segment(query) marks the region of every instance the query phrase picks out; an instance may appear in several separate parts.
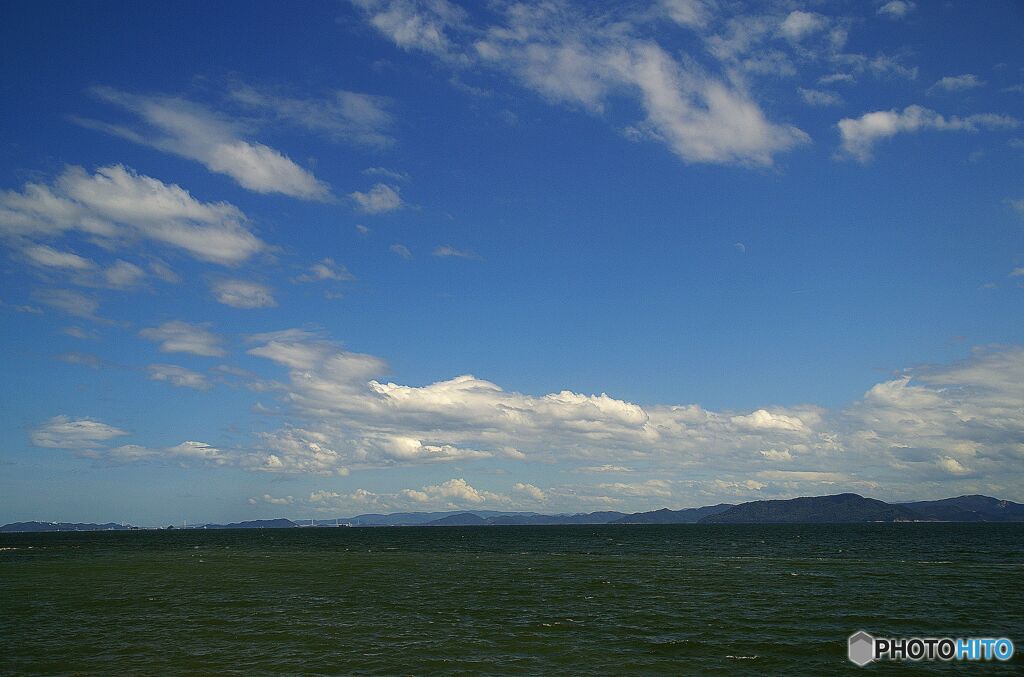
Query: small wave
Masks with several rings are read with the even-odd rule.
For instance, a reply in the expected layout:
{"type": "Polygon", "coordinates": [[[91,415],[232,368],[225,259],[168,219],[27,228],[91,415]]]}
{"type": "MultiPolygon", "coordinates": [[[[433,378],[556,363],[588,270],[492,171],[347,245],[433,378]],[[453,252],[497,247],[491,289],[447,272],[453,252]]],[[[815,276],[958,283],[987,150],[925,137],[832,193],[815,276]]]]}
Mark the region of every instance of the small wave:
{"type": "Polygon", "coordinates": [[[760,657],[756,655],[752,656],[739,656],[728,655],[724,656],[728,659],[743,660],[752,660],[760,657]]]}

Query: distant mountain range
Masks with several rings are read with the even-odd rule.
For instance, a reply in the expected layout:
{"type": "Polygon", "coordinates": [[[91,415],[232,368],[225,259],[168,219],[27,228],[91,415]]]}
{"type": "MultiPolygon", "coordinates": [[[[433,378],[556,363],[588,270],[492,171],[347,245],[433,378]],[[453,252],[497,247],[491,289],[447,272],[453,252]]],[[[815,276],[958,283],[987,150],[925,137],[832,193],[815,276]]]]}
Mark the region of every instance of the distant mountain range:
{"type": "MultiPolygon", "coordinates": [[[[1024,505],[981,495],[971,495],[932,501],[889,503],[851,493],[779,500],[753,501],[737,505],[725,504],[678,510],[665,509],[629,514],[612,511],[571,514],[546,515],[532,512],[462,511],[371,514],[328,520],[293,521],[286,519],[256,520],[225,524],[192,525],[188,529],[267,529],[307,527],[462,526],[610,524],[727,524],[750,523],[853,523],[876,522],[1024,522],[1024,505]]],[[[0,532],[32,532],[129,530],[139,528],[113,523],[17,522],[0,527],[0,532]]]]}

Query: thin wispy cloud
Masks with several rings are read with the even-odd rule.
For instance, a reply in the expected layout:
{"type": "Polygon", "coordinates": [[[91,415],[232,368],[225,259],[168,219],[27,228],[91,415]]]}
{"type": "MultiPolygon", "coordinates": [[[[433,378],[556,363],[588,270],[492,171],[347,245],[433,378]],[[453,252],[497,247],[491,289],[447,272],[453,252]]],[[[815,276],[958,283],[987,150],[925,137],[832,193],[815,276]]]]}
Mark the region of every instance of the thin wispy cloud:
{"type": "Polygon", "coordinates": [[[324,98],[293,98],[268,90],[240,84],[231,88],[230,95],[233,100],[255,110],[266,113],[275,119],[324,136],[333,141],[378,148],[390,147],[395,141],[389,133],[394,123],[387,98],[343,90],[339,90],[324,98]]]}
{"type": "Polygon", "coordinates": [[[222,346],[222,338],[210,331],[208,325],[190,323],[177,320],[166,322],[156,327],[145,328],[138,333],[143,338],[159,343],[161,352],[176,353],[187,353],[200,356],[211,357],[225,356],[226,352],[222,346]]]}
{"type": "Polygon", "coordinates": [[[265,244],[249,230],[247,217],[237,207],[225,202],[201,202],[182,187],[139,174],[121,165],[100,167],[92,175],[80,167],[69,167],[50,184],[28,183],[21,190],[0,192],[0,235],[16,240],[57,237],[75,232],[82,233],[110,248],[123,247],[135,240],[147,240],[166,248],[183,250],[194,258],[224,265],[233,265],[246,260],[264,249],[265,244]]]}
{"type": "Polygon", "coordinates": [[[211,290],[219,303],[239,309],[253,309],[274,307],[278,305],[270,287],[264,284],[250,280],[234,279],[217,280],[211,284],[211,290]]]}
{"type": "Polygon", "coordinates": [[[481,258],[478,254],[468,249],[461,249],[448,245],[441,245],[434,248],[432,252],[432,256],[443,258],[460,258],[478,260],[481,258]]]}
{"type": "Polygon", "coordinates": [[[258,142],[244,140],[241,126],[229,118],[216,114],[202,105],[178,97],[134,94],[107,87],[97,87],[90,91],[98,98],[134,114],[146,125],[142,129],[77,117],[73,119],[82,126],[111,134],[121,138],[200,162],[210,171],[227,175],[244,188],[259,193],[279,193],[302,199],[323,200],[331,196],[328,187],[281,152],[258,142]]]}

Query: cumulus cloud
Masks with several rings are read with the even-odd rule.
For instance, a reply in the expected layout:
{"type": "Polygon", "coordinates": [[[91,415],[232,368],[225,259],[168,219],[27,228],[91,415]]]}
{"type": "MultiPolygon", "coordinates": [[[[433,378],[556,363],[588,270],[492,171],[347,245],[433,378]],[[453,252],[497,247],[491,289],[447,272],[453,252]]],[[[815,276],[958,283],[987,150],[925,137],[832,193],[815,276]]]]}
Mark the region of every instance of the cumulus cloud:
{"type": "Polygon", "coordinates": [[[521,494],[535,501],[543,501],[547,499],[545,492],[538,487],[531,484],[518,482],[513,485],[512,490],[517,493],[521,494]]]}
{"type": "Polygon", "coordinates": [[[266,285],[252,281],[237,279],[225,279],[212,283],[211,288],[217,301],[222,304],[241,309],[252,309],[274,307],[278,305],[271,289],[266,285]]]}
{"type": "Polygon", "coordinates": [[[359,210],[367,214],[379,214],[394,211],[402,208],[404,204],[400,196],[398,188],[381,183],[377,183],[369,191],[365,192],[354,191],[348,195],[355,202],[359,210]]]}
{"type": "MultiPolygon", "coordinates": [[[[496,384],[467,375],[422,386],[409,386],[378,380],[388,365],[377,357],[347,351],[302,329],[260,336],[250,354],[271,360],[289,369],[289,381],[279,387],[295,413],[318,423],[314,427],[289,428],[261,437],[260,450],[269,465],[282,471],[310,466],[309,451],[314,444],[320,469],[468,460],[496,456],[525,460],[550,458],[615,459],[653,455],[662,459],[689,453],[700,455],[710,439],[731,438],[738,445],[779,446],[820,444],[821,412],[813,407],[793,409],[760,409],[748,414],[717,414],[694,407],[656,407],[648,409],[605,395],[587,395],[567,391],[537,396],[505,391],[496,384]]],[[[609,461],[607,471],[629,470],[609,461]]]]}
{"type": "MultiPolygon", "coordinates": [[[[538,396],[506,391],[494,383],[468,375],[424,385],[403,385],[379,379],[388,366],[377,357],[350,352],[307,331],[293,330],[264,336],[250,352],[288,368],[288,379],[278,385],[281,398],[307,424],[263,435],[251,462],[268,471],[329,473],[360,468],[504,457],[522,460],[576,462],[583,472],[628,472],[627,458],[686,474],[706,484],[718,479],[736,484],[729,491],[781,491],[811,482],[865,488],[887,479],[913,494],[913,485],[894,480],[905,468],[932,469],[935,481],[956,475],[941,471],[944,457],[956,459],[976,477],[1004,472],[1024,451],[1024,423],[1018,403],[1024,400],[1024,349],[983,350],[960,365],[920,368],[874,387],[848,409],[829,411],[814,406],[758,408],[747,412],[714,412],[695,405],[637,405],[605,395],[590,395],[566,391],[538,396]],[[750,459],[787,464],[787,471],[768,471],[749,477],[750,459]],[[747,479],[763,485],[751,490],[747,479]]],[[[596,486],[606,496],[678,494],[673,487],[642,480],[596,486]]]]}
{"type": "Polygon", "coordinates": [[[83,418],[73,419],[65,415],[59,415],[49,419],[46,423],[32,431],[30,436],[33,445],[40,447],[78,450],[93,449],[100,447],[109,440],[116,437],[128,435],[128,433],[120,429],[90,418],[83,418]]]}
{"type": "Polygon", "coordinates": [[[954,116],[947,118],[929,109],[913,104],[900,111],[892,110],[867,113],[859,118],[843,118],[838,124],[844,153],[864,163],[871,159],[874,146],[878,141],[903,133],[913,133],[924,130],[976,132],[982,130],[997,130],[1016,129],[1020,124],[1019,120],[1009,116],[986,113],[964,117],[954,116]]]}
{"type": "MultiPolygon", "coordinates": [[[[904,498],[1014,486],[1024,478],[1024,347],[979,348],[959,363],[915,367],[877,384],[847,408],[829,411],[812,405],[715,412],[696,405],[638,405],[603,394],[590,395],[565,391],[539,396],[507,391],[496,384],[467,375],[423,385],[401,385],[380,379],[388,365],[374,356],[350,352],[310,330],[287,330],[252,336],[250,353],[284,367],[288,376],[266,391],[281,398],[285,420],[301,420],[261,434],[247,448],[226,450],[194,442],[167,448],[105,445],[126,432],[94,420],[57,416],[31,433],[36,446],[73,449],[84,455],[113,462],[169,460],[231,466],[257,472],[343,476],[360,469],[458,462],[500,457],[521,462],[556,462],[584,473],[633,473],[627,459],[647,469],[629,480],[551,489],[516,481],[507,495],[486,492],[459,478],[385,495],[367,493],[361,497],[377,507],[512,505],[516,500],[609,506],[632,502],[680,506],[723,497],[778,496],[842,490],[884,491],[904,498]]],[[[318,506],[353,505],[354,494],[323,494],[318,506]]]]}
{"type": "Polygon", "coordinates": [[[143,329],[138,333],[144,338],[160,343],[161,352],[187,353],[201,356],[214,357],[222,356],[226,354],[221,345],[221,338],[207,329],[209,325],[201,324],[192,324],[181,321],[168,321],[157,327],[143,329]]]}
{"type": "Polygon", "coordinates": [[[420,490],[410,489],[403,490],[401,494],[407,498],[419,503],[431,503],[443,505],[447,508],[454,509],[467,506],[478,506],[485,503],[504,503],[508,501],[507,497],[487,491],[479,490],[471,486],[464,478],[454,478],[437,485],[424,486],[420,490]]]}
{"type": "Polygon", "coordinates": [[[390,146],[395,141],[387,132],[393,125],[393,117],[388,110],[388,100],[384,98],[345,90],[338,90],[325,99],[306,99],[292,98],[267,90],[245,85],[237,85],[229,92],[234,100],[251,108],[262,111],[279,120],[325,136],[334,142],[346,142],[358,145],[379,148],[390,146]]]}
{"type": "MultiPolygon", "coordinates": [[[[645,137],[666,144],[685,162],[724,164],[771,165],[775,155],[807,142],[810,137],[792,125],[770,121],[739,77],[716,77],[689,59],[678,59],[653,39],[638,32],[639,23],[603,12],[595,16],[558,3],[529,6],[518,4],[500,8],[504,22],[489,26],[469,26],[464,11],[442,0],[416,4],[405,0],[356,0],[370,25],[401,48],[428,52],[453,65],[494,70],[512,75],[517,81],[551,101],[604,116],[612,98],[626,98],[640,106],[644,117],[628,125],[635,137],[645,137]]],[[[666,17],[693,28],[707,24],[710,3],[675,1],[661,4],[666,17]]],[[[797,12],[785,29],[793,36],[805,36],[818,21],[817,16],[797,12]]]]}
{"type": "Polygon", "coordinates": [[[200,162],[210,171],[229,176],[246,189],[260,193],[279,193],[298,198],[320,200],[330,197],[327,186],[280,152],[263,144],[242,140],[239,125],[195,103],[177,97],[136,95],[107,87],[98,87],[91,90],[95,96],[137,115],[147,126],[141,130],[84,119],[75,118],[81,124],[144,145],[200,162]]]}
{"type": "Polygon", "coordinates": [[[147,367],[151,380],[166,382],[176,387],[181,387],[204,391],[214,387],[203,374],[185,368],[177,365],[165,364],[152,364],[147,367]]]}
{"type": "MultiPolygon", "coordinates": [[[[119,164],[99,168],[92,176],[80,167],[68,167],[52,184],[28,183],[19,191],[0,191],[0,235],[17,240],[57,237],[69,231],[78,231],[103,244],[112,247],[132,240],[145,239],[183,250],[197,259],[228,265],[240,263],[263,249],[265,245],[248,230],[246,217],[239,209],[225,202],[207,203],[198,201],[185,189],[137,173],[119,164]]],[[[34,250],[40,260],[47,260],[46,251],[34,250]]]]}

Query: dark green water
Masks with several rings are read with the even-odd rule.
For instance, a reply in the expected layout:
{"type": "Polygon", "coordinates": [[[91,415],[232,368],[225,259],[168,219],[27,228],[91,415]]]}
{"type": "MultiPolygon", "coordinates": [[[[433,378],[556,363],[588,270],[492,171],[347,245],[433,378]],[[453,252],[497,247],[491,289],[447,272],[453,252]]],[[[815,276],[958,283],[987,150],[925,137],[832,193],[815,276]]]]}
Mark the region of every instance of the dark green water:
{"type": "MultiPolygon", "coordinates": [[[[857,629],[892,636],[1009,636],[1019,647],[1011,664],[916,664],[914,670],[1021,673],[1024,644],[1024,525],[873,524],[836,526],[774,525],[312,529],[245,531],[123,532],[0,535],[0,668],[1,672],[150,673],[184,672],[399,673],[519,673],[822,674],[858,670],[845,660],[846,637],[857,629]]],[[[872,670],[912,667],[889,664],[872,670]]]]}

